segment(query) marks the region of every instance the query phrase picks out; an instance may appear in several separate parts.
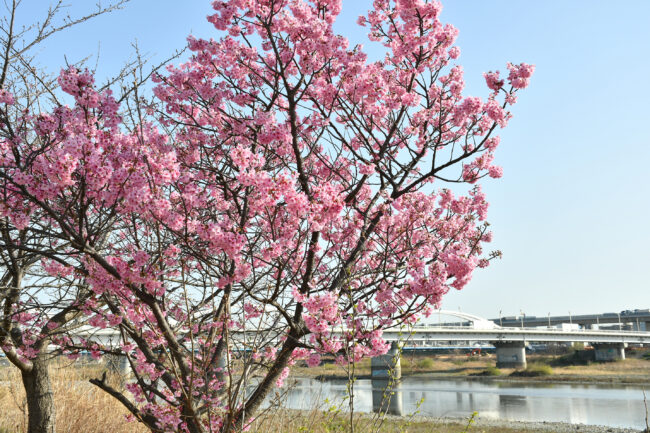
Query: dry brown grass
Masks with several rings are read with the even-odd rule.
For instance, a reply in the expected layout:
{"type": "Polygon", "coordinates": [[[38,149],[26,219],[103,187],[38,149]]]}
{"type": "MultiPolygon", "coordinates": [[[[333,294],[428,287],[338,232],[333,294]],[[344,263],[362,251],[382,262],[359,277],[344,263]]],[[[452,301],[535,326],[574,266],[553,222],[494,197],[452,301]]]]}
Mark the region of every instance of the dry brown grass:
{"type": "MultiPolygon", "coordinates": [[[[127,422],[125,418],[127,411],[114,399],[87,382],[90,377],[98,377],[99,368],[95,366],[82,368],[72,367],[66,364],[57,364],[51,368],[51,376],[57,414],[57,433],[143,433],[148,431],[136,422],[127,422]]],[[[1,366],[0,371],[0,433],[21,433],[26,431],[27,411],[20,375],[17,369],[11,367],[1,366]]],[[[119,377],[113,377],[114,384],[119,383],[119,377]]]]}
{"type": "MultiPolygon", "coordinates": [[[[553,375],[536,378],[536,380],[559,381],[570,381],[628,383],[650,383],[650,359],[644,359],[640,354],[632,352],[626,360],[614,362],[592,362],[585,365],[556,365],[554,361],[559,356],[528,354],[527,359],[530,365],[551,365],[553,369],[553,375]]],[[[492,354],[486,356],[446,355],[440,355],[431,357],[413,356],[402,356],[401,361],[403,375],[424,374],[443,377],[464,377],[480,374],[495,365],[496,357],[492,354]]],[[[295,368],[293,375],[310,377],[319,376],[329,376],[346,377],[348,373],[344,369],[334,364],[325,364],[315,368],[295,368]]],[[[370,375],[370,360],[364,360],[355,367],[355,374],[362,377],[370,375]]],[[[507,376],[515,370],[512,369],[501,369],[502,375],[507,376]]]]}
{"type": "Polygon", "coordinates": [[[629,358],[622,361],[598,363],[591,363],[587,365],[580,365],[561,367],[554,367],[557,373],[566,374],[581,374],[597,376],[608,375],[614,375],[623,374],[629,376],[650,376],[650,360],[629,358]]]}
{"type": "MultiPolygon", "coordinates": [[[[498,426],[488,426],[482,425],[480,418],[469,426],[467,422],[441,420],[435,421],[422,421],[393,418],[395,417],[384,418],[377,416],[361,415],[354,418],[354,433],[531,433],[531,430],[498,426]]],[[[349,418],[347,414],[316,411],[309,412],[305,411],[277,410],[262,414],[252,425],[249,433],[346,433],[351,431],[349,427],[349,418]]]]}

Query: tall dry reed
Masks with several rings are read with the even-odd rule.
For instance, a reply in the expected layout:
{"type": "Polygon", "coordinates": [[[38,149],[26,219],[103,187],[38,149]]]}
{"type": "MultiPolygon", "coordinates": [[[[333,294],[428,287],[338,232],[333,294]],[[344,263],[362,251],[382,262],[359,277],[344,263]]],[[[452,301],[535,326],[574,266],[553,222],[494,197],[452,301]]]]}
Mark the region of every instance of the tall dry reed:
{"type": "MultiPolygon", "coordinates": [[[[144,433],[149,431],[137,422],[128,422],[125,417],[127,411],[114,399],[88,382],[90,377],[97,377],[101,375],[99,366],[78,367],[63,363],[55,363],[50,370],[55,399],[57,422],[57,433],[144,433]]],[[[0,433],[22,433],[27,431],[27,407],[20,375],[17,369],[7,366],[0,366],[0,433]]],[[[110,379],[119,386],[120,378],[116,376],[110,379]]]]}

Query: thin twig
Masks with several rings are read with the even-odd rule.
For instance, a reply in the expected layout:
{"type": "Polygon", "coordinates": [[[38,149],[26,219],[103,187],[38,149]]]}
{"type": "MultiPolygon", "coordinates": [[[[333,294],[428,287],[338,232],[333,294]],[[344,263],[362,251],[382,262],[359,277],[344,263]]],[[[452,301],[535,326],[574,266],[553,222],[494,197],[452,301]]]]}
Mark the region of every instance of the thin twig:
{"type": "Polygon", "coordinates": [[[645,422],[646,426],[645,433],[650,433],[650,429],[648,417],[648,410],[647,399],[645,391],[645,389],[642,389],[643,395],[643,399],[645,411],[645,422]]]}

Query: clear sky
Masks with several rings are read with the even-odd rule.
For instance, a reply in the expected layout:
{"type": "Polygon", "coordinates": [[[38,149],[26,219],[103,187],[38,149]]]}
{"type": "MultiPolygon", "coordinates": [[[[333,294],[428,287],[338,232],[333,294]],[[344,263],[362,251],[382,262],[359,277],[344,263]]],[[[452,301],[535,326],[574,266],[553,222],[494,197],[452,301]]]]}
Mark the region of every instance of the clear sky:
{"type": "MultiPolygon", "coordinates": [[[[497,162],[504,167],[504,178],[484,184],[491,205],[489,218],[495,235],[492,247],[503,251],[504,257],[485,270],[480,270],[465,290],[448,294],[442,307],[492,317],[523,313],[530,315],[605,312],[650,307],[650,197],[648,183],[650,168],[650,1],[549,0],[541,1],[503,0],[445,0],[442,19],[460,29],[459,46],[468,84],[467,95],[488,96],[481,73],[496,69],[505,70],[506,61],[534,63],[537,67],[531,86],[521,93],[497,154],[497,162]]],[[[201,37],[219,36],[204,18],[210,11],[210,0],[134,0],[124,9],[56,36],[39,53],[42,65],[56,72],[64,62],[64,53],[71,62],[99,52],[98,76],[113,75],[133,51],[130,44],[137,39],[141,50],[159,61],[183,44],[188,32],[201,37]]],[[[354,43],[365,41],[365,30],[356,26],[356,17],[370,7],[372,0],[343,0],[343,11],[336,28],[354,43]]],[[[45,0],[24,0],[21,21],[27,22],[41,15],[45,0]]],[[[82,11],[94,1],[69,0],[71,13],[82,11]]]]}

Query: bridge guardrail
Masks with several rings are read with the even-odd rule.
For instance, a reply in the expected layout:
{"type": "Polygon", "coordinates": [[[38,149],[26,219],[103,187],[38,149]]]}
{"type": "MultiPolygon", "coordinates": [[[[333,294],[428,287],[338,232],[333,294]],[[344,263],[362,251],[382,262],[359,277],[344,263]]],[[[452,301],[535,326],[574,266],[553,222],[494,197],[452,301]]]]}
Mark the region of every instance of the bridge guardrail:
{"type": "MultiPolygon", "coordinates": [[[[626,334],[637,334],[650,335],[650,331],[630,330],[617,330],[585,329],[560,329],[552,327],[523,328],[519,327],[505,327],[483,328],[474,328],[467,326],[454,327],[444,326],[430,326],[426,327],[418,327],[413,329],[412,331],[419,332],[426,332],[429,330],[437,329],[444,330],[465,330],[475,332],[484,332],[513,331],[521,332],[525,333],[530,332],[538,332],[575,333],[590,333],[617,334],[621,333],[626,334]]],[[[393,332],[398,330],[396,329],[387,329],[385,331],[393,332]]],[[[403,332],[408,333],[408,330],[403,330],[403,332]]]]}

